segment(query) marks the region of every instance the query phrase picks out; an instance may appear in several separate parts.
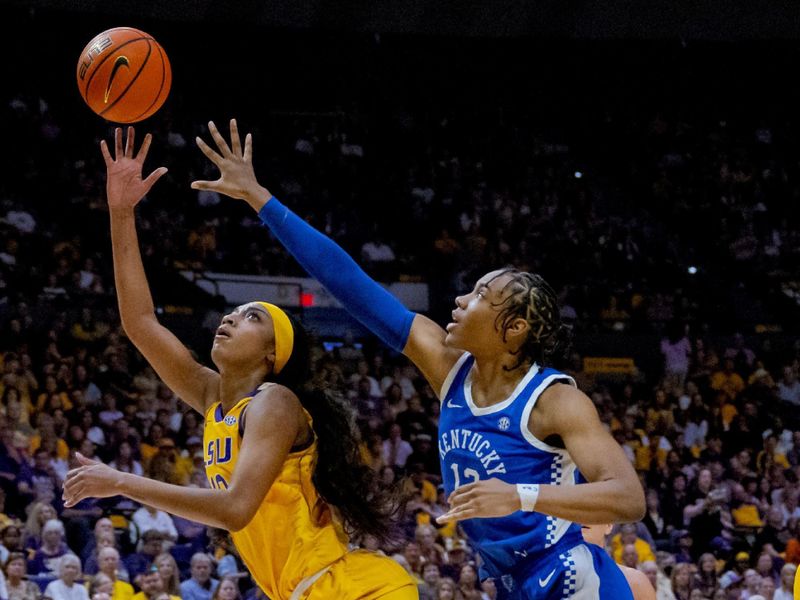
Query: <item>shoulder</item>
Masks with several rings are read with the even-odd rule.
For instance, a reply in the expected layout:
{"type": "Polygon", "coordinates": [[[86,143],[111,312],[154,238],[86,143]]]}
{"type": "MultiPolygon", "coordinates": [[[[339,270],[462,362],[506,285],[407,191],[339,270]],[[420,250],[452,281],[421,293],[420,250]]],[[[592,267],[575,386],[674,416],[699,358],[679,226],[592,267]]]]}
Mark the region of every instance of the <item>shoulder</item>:
{"type": "Polygon", "coordinates": [[[633,593],[635,600],[648,600],[656,598],[655,591],[650,581],[644,573],[638,570],[625,566],[619,565],[633,593]]]}
{"type": "Polygon", "coordinates": [[[538,400],[536,406],[537,419],[546,419],[555,423],[568,423],[577,419],[598,418],[598,414],[595,405],[588,396],[577,388],[567,383],[556,382],[545,389],[538,400]]]}
{"type": "Polygon", "coordinates": [[[252,399],[248,404],[248,419],[253,418],[253,415],[263,415],[279,413],[286,414],[292,413],[299,414],[302,412],[302,405],[298,395],[291,389],[283,385],[275,383],[267,383],[262,385],[252,399]]]}

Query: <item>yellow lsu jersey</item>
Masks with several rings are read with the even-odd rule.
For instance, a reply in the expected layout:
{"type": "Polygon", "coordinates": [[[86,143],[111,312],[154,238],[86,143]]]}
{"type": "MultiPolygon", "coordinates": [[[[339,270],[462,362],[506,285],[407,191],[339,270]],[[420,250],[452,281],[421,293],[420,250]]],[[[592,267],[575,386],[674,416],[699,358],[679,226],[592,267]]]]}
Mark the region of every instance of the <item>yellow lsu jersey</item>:
{"type": "MultiPolygon", "coordinates": [[[[329,569],[302,597],[309,599],[316,597],[315,591],[335,589],[337,598],[375,598],[395,589],[406,587],[410,579],[402,568],[390,559],[364,552],[348,552],[348,539],[329,507],[318,494],[312,480],[317,453],[316,439],[308,448],[289,453],[279,474],[250,522],[242,530],[231,533],[234,544],[256,583],[272,600],[289,600],[300,583],[323,570],[329,569]],[[362,568],[353,569],[346,566],[351,563],[362,568]],[[344,582],[346,572],[351,574],[344,582]],[[351,576],[357,570],[358,577],[351,576]]],[[[225,414],[220,403],[213,404],[205,414],[204,449],[206,476],[212,488],[227,488],[233,476],[240,445],[240,419],[252,396],[242,399],[225,414]]]]}

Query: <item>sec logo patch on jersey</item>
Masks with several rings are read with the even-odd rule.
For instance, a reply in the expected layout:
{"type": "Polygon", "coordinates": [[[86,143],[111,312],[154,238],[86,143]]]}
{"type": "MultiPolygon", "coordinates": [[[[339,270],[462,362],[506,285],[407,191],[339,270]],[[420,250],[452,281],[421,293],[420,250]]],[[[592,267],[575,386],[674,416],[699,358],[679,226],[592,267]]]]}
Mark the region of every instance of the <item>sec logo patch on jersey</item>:
{"type": "Polygon", "coordinates": [[[230,415],[225,417],[224,422],[226,425],[231,426],[235,425],[237,422],[237,417],[235,416],[230,415]]]}
{"type": "Polygon", "coordinates": [[[509,429],[511,423],[509,418],[507,417],[503,417],[498,420],[498,428],[503,431],[505,431],[509,429]]]}

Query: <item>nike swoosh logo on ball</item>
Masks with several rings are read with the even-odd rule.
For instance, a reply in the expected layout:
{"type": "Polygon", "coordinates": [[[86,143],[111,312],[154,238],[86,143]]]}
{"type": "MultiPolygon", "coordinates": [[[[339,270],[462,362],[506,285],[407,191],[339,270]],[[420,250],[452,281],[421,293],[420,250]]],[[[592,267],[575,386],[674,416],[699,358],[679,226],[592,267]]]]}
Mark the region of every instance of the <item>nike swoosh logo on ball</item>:
{"type": "Polygon", "coordinates": [[[104,96],[104,103],[107,103],[110,93],[113,81],[120,67],[123,66],[130,68],[130,65],[127,56],[118,56],[115,61],[108,81],[104,96]]]}

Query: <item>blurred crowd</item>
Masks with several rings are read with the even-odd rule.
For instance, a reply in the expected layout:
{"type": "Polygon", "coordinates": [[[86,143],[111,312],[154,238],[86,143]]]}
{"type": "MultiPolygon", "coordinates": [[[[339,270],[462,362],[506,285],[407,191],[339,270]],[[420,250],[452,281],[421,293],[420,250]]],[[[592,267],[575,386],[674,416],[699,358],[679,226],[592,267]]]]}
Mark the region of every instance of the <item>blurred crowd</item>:
{"type": "MultiPolygon", "coordinates": [[[[604,330],[624,336],[647,332],[660,338],[661,370],[610,378],[585,370],[579,354],[566,364],[634,465],[646,490],[647,514],[641,523],[616,526],[607,547],[618,562],[645,572],[663,600],[786,600],[800,556],[800,345],[787,352],[754,334],[753,323],[781,324],[800,248],[800,155],[791,124],[722,116],[627,112],[625,103],[588,122],[544,128],[520,111],[419,108],[398,98],[373,111],[363,106],[318,113],[264,114],[240,125],[254,134],[259,178],[282,200],[344,246],[378,279],[429,282],[433,315],[448,311],[455,293],[472,286],[475,275],[507,263],[542,273],[561,291],[562,317],[579,335],[604,330]]],[[[123,335],[114,302],[98,136],[110,138],[110,128],[89,135],[58,110],[65,99],[22,92],[2,95],[0,125],[18,149],[6,162],[12,177],[0,181],[0,495],[0,599],[141,600],[261,597],[223,532],[118,498],[62,506],[60,486],[78,451],[122,470],[181,485],[204,486],[201,419],[163,385],[123,335]]],[[[318,380],[352,399],[362,434],[364,458],[387,484],[403,477],[411,498],[403,524],[405,544],[379,549],[370,538],[358,543],[390,554],[417,578],[423,600],[495,599],[494,582],[478,582],[476,555],[457,526],[437,527],[435,517],[446,511],[437,451],[438,401],[415,367],[366,341],[346,336],[316,358],[318,380]]],[[[192,192],[187,182],[216,176],[192,143],[202,120],[168,107],[148,126],[156,136],[149,167],[165,164],[171,170],[139,211],[142,252],[151,280],[173,282],[179,269],[286,275],[301,274],[296,265],[245,208],[209,192],[192,192]]]]}

